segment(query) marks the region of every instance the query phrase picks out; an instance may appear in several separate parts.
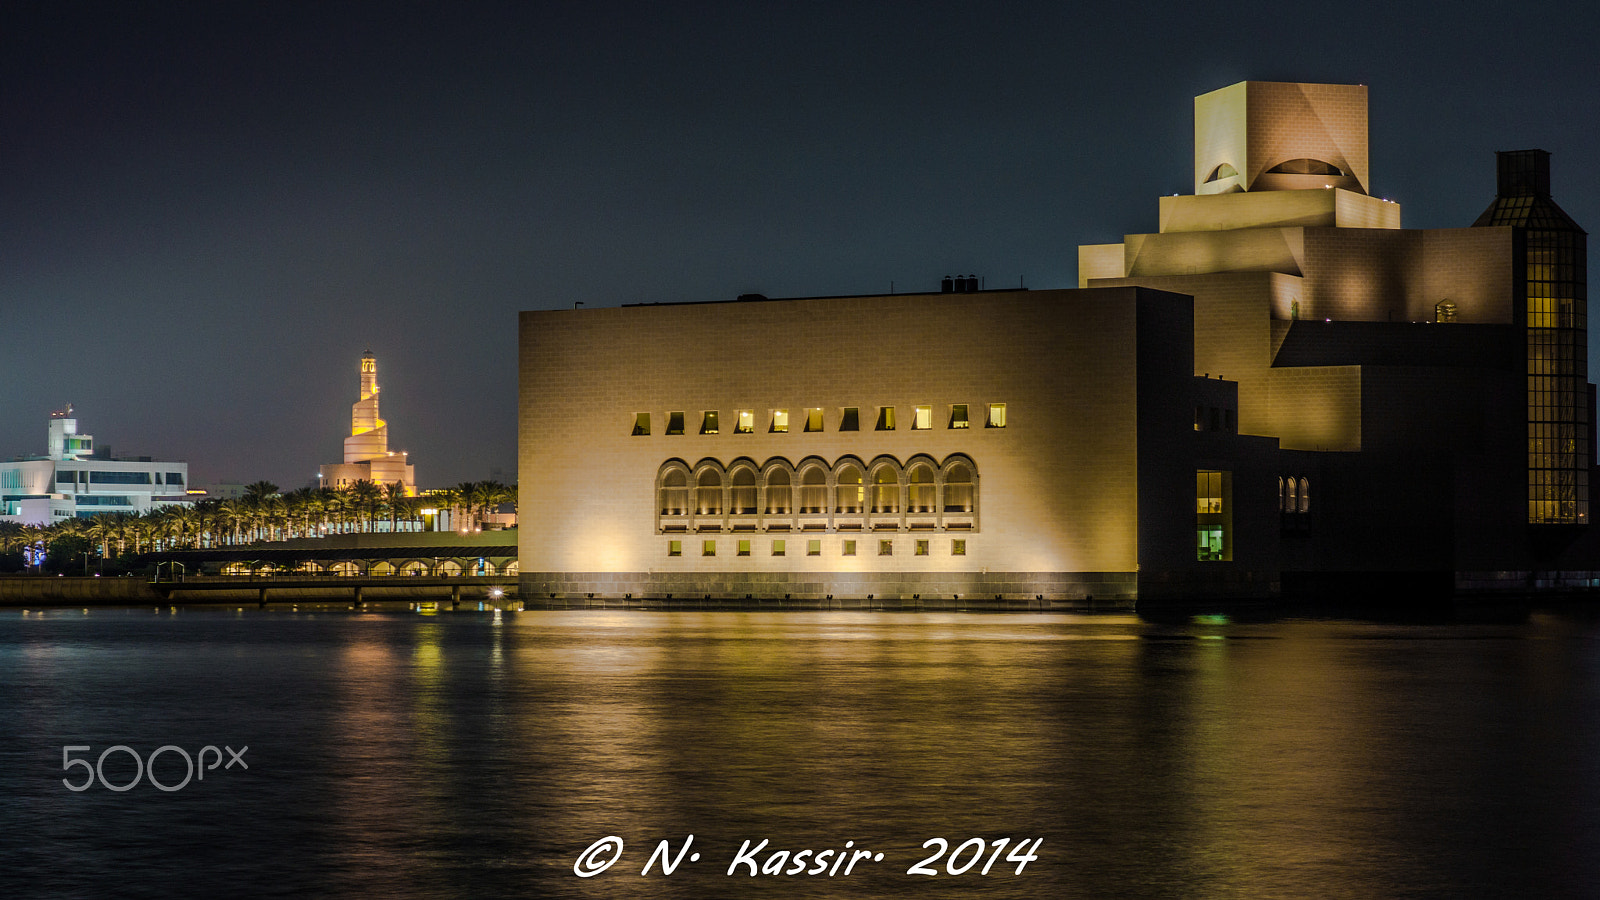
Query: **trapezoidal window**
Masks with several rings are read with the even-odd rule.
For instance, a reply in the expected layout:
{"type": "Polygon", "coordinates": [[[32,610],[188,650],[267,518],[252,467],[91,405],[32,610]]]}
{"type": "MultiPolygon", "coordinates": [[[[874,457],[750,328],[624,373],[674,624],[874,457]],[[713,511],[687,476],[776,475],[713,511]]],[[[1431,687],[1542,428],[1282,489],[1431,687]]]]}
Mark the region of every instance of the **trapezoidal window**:
{"type": "Polygon", "coordinates": [[[800,512],[804,514],[819,514],[827,511],[827,492],[826,475],[821,468],[813,466],[806,469],[802,476],[800,512]]]}
{"type": "Polygon", "coordinates": [[[966,429],[970,427],[970,422],[968,412],[968,406],[965,404],[956,404],[951,406],[951,414],[949,426],[950,429],[966,429]]]}
{"type": "Polygon", "coordinates": [[[650,433],[650,414],[647,412],[636,413],[632,434],[634,436],[648,436],[650,433]]]}
{"type": "Polygon", "coordinates": [[[929,467],[917,464],[908,474],[908,502],[907,511],[914,513],[929,513],[935,511],[936,497],[936,487],[933,473],[929,467]]]}
{"type": "Polygon", "coordinates": [[[772,422],[770,430],[773,433],[787,433],[789,428],[789,418],[787,410],[774,410],[772,416],[772,422]]]}
{"type": "Polygon", "coordinates": [[[1006,404],[1002,403],[993,403],[988,405],[988,415],[986,427],[993,428],[1005,428],[1007,423],[1006,404]]]}
{"type": "Polygon", "coordinates": [[[823,410],[820,408],[808,408],[806,411],[806,419],[804,431],[809,433],[823,431],[823,410]]]}
{"type": "Polygon", "coordinates": [[[1226,163],[1222,163],[1213,169],[1209,175],[1205,180],[1205,183],[1210,183],[1222,180],[1226,178],[1237,176],[1238,174],[1237,169],[1226,163]]]}
{"type": "Polygon", "coordinates": [[[914,409],[914,414],[912,426],[912,430],[928,430],[932,428],[931,406],[916,406],[914,409]]]}
{"type": "Polygon", "coordinates": [[[945,476],[944,493],[944,512],[972,513],[974,504],[974,489],[971,470],[965,465],[959,463],[950,467],[945,476]]]}
{"type": "Polygon", "coordinates": [[[680,411],[668,412],[668,420],[666,434],[671,435],[682,435],[684,432],[684,425],[685,413],[680,411]]]}
{"type": "Polygon", "coordinates": [[[1283,162],[1267,170],[1268,174],[1314,175],[1334,176],[1342,176],[1346,174],[1336,166],[1325,161],[1309,158],[1299,158],[1283,162]]]}
{"type": "Polygon", "coordinates": [[[717,411],[705,411],[703,414],[703,420],[700,433],[704,435],[714,435],[719,433],[719,419],[717,411]]]}
{"type": "Polygon", "coordinates": [[[894,407],[880,407],[875,430],[881,431],[890,430],[895,430],[895,420],[894,407]]]}
{"type": "Polygon", "coordinates": [[[863,493],[863,482],[861,470],[852,465],[844,468],[839,472],[836,492],[837,496],[836,513],[857,514],[862,513],[863,493]]]}
{"type": "Polygon", "coordinates": [[[746,434],[753,433],[753,410],[740,410],[737,414],[737,423],[735,433],[742,434],[746,434]]]}
{"type": "Polygon", "coordinates": [[[731,513],[735,515],[754,515],[757,511],[757,491],[754,471],[748,468],[739,468],[732,474],[731,513]]]}
{"type": "Polygon", "coordinates": [[[872,513],[899,513],[899,484],[897,474],[894,469],[888,466],[883,466],[877,470],[874,476],[872,490],[872,513]]]}
{"type": "Polygon", "coordinates": [[[783,469],[775,469],[767,475],[766,502],[767,500],[765,513],[771,515],[789,515],[792,511],[792,485],[789,473],[783,469]]]}
{"type": "Polygon", "coordinates": [[[838,430],[841,431],[859,431],[859,408],[849,407],[841,410],[840,424],[838,430]]]}
{"type": "Polygon", "coordinates": [[[696,515],[720,515],[722,511],[722,479],[716,471],[708,470],[700,475],[697,483],[696,504],[696,515]]]}
{"type": "Polygon", "coordinates": [[[679,516],[686,514],[688,499],[687,479],[685,473],[679,469],[668,473],[663,482],[660,492],[660,506],[662,515],[679,516]]]}

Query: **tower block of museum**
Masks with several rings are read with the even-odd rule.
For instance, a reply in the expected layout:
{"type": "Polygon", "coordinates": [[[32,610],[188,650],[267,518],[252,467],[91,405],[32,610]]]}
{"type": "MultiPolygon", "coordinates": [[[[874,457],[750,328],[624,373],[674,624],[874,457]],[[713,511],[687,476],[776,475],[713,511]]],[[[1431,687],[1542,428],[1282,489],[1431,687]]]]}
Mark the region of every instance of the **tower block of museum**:
{"type": "Polygon", "coordinates": [[[1554,567],[1588,524],[1593,412],[1586,366],[1584,233],[1550,197],[1549,153],[1533,150],[1497,153],[1497,197],[1471,228],[1402,229],[1400,205],[1371,195],[1366,86],[1243,82],[1195,98],[1194,195],[1159,198],[1159,231],[1079,248],[1079,286],[1146,286],[1193,296],[1196,372],[1238,382],[1238,431],[1278,438],[1286,468],[1321,473],[1316,514],[1285,534],[1284,567],[1348,571],[1434,568],[1458,573],[1554,567]],[[1338,541],[1312,531],[1349,529],[1338,541]]]}
{"type": "Polygon", "coordinates": [[[343,464],[325,465],[320,468],[322,485],[329,487],[345,487],[362,480],[381,485],[402,484],[405,496],[416,496],[414,469],[406,453],[389,450],[387,424],[379,415],[379,387],[377,383],[375,358],[369,350],[361,359],[359,399],[352,407],[351,434],[344,439],[343,464]]]}

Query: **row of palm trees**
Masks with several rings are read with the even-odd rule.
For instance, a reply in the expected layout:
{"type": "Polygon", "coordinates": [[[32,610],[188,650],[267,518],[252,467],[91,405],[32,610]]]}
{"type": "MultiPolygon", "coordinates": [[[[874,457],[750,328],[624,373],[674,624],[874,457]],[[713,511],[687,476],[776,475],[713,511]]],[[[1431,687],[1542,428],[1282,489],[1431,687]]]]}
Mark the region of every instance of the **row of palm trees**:
{"type": "Polygon", "coordinates": [[[66,519],[43,527],[0,522],[0,552],[10,553],[40,542],[49,547],[60,538],[72,536],[87,539],[104,558],[170,549],[224,547],[267,541],[381,530],[385,522],[389,531],[421,531],[426,511],[449,511],[451,524],[458,531],[479,531],[487,516],[504,503],[516,503],[515,488],[493,481],[470,482],[408,498],[399,482],[383,485],[361,480],[343,488],[305,488],[282,492],[271,482],[259,481],[246,486],[241,497],[156,508],[144,513],[103,513],[91,517],[66,519]]]}

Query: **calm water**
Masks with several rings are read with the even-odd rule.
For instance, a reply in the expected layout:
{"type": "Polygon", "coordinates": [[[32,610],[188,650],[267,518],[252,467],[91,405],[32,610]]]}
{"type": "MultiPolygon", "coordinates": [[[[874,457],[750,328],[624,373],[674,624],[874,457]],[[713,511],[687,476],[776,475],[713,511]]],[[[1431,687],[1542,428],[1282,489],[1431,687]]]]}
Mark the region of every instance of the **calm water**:
{"type": "MultiPolygon", "coordinates": [[[[0,611],[0,896],[1248,898],[1595,897],[1600,892],[1600,617],[1540,612],[1504,625],[1373,624],[1331,621],[1153,623],[1132,616],[601,612],[0,611]],[[164,745],[239,749],[248,767],[214,768],[172,793],[143,781],[122,793],[96,783],[79,794],[85,767],[63,771],[63,745],[92,764],[113,744],[147,755],[164,745]],[[743,841],[770,842],[754,859],[853,846],[884,856],[830,876],[726,874],[743,841]],[[982,861],[950,875],[951,853],[932,862],[936,877],[906,874],[939,838],[983,841],[982,861]],[[617,835],[625,844],[612,869],[582,880],[573,865],[594,841],[617,835]],[[695,835],[674,873],[640,876],[657,842],[695,835]],[[1004,854],[1042,839],[1020,876],[1004,854]]],[[[132,756],[114,750],[102,776],[116,786],[139,775],[132,756]]],[[[162,783],[181,784],[186,764],[169,750],[152,766],[162,783]]],[[[975,841],[954,860],[958,870],[978,855],[975,841]]]]}

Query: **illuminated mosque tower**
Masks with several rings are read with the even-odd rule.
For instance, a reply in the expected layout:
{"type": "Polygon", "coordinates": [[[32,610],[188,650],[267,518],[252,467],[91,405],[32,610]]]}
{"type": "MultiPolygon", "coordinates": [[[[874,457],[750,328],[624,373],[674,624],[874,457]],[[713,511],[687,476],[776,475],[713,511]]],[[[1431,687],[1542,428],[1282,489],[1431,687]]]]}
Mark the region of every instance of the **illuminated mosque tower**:
{"type": "Polygon", "coordinates": [[[376,381],[376,359],[369,350],[363,356],[361,362],[359,399],[352,407],[351,435],[344,439],[344,463],[320,466],[320,477],[323,487],[346,487],[361,479],[385,486],[398,482],[402,485],[406,496],[416,496],[414,468],[404,451],[397,452],[388,450],[387,424],[379,415],[379,387],[376,381]]]}

